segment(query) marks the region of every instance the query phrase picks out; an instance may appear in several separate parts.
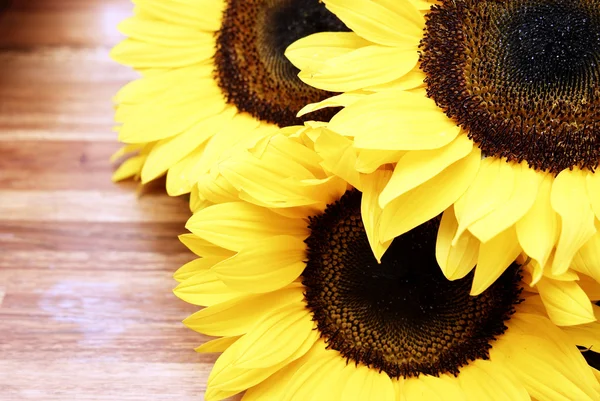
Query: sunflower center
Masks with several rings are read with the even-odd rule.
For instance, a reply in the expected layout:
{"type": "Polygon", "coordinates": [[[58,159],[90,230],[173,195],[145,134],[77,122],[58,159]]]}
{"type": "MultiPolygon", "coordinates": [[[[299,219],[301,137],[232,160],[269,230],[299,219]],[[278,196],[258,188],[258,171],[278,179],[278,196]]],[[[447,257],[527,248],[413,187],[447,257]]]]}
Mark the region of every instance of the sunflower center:
{"type": "Polygon", "coordinates": [[[373,255],[362,224],[360,212],[361,193],[353,191],[347,193],[336,203],[328,207],[324,214],[311,218],[310,224],[311,234],[306,241],[308,246],[308,263],[303,275],[308,308],[312,311],[319,330],[329,347],[339,351],[345,358],[385,372],[392,377],[412,377],[421,374],[438,375],[442,373],[458,374],[460,367],[475,359],[487,359],[491,342],[506,330],[504,323],[514,311],[514,306],[520,302],[519,270],[516,265],[507,270],[486,292],[474,297],[469,295],[473,275],[454,281],[447,281],[435,260],[435,243],[439,220],[433,220],[395,239],[379,265],[373,255]]]}
{"type": "Polygon", "coordinates": [[[425,72],[428,94],[449,117],[454,119],[481,148],[485,156],[492,156],[518,162],[525,161],[533,168],[554,173],[573,167],[596,169],[600,160],[600,0],[444,0],[427,14],[426,29],[421,45],[421,68],[425,72]]]}
{"type": "MultiPolygon", "coordinates": [[[[217,35],[217,47],[215,57],[215,77],[227,101],[239,110],[247,112],[261,121],[272,123],[281,127],[301,123],[302,119],[296,118],[296,113],[307,104],[320,101],[332,95],[332,93],[313,88],[301,82],[297,76],[298,71],[284,55],[285,49],[296,40],[314,33],[329,31],[348,31],[347,27],[318,0],[228,0],[221,27],[217,35]]],[[[336,110],[326,110],[311,114],[310,118],[328,121],[336,110]]]]}
{"type": "Polygon", "coordinates": [[[600,42],[598,38],[600,31],[594,32],[594,24],[589,18],[588,13],[581,9],[569,7],[563,4],[541,4],[536,7],[520,9],[510,18],[503,34],[507,44],[505,57],[508,66],[513,69],[513,74],[523,84],[531,83],[540,86],[563,83],[571,85],[581,77],[594,72],[596,58],[600,53],[600,42]]]}

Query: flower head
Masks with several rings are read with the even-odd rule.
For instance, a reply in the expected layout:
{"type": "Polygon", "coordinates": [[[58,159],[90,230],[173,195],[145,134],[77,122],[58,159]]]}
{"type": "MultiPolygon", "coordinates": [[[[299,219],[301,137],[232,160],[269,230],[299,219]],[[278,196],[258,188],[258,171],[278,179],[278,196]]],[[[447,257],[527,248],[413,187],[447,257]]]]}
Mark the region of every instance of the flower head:
{"type": "MultiPolygon", "coordinates": [[[[441,218],[436,217],[394,238],[378,261],[370,241],[379,224],[376,195],[385,179],[385,169],[363,178],[356,187],[327,169],[314,149],[326,130],[297,127],[275,135],[213,166],[214,191],[205,190],[210,200],[197,210],[186,226],[192,233],[181,238],[200,258],[182,267],[175,276],[180,282],[174,293],[185,301],[206,307],[185,320],[186,326],[205,334],[221,337],[199,347],[199,352],[222,352],[209,377],[206,400],[218,400],[245,391],[244,400],[283,400],[330,399],[388,401],[421,399],[484,400],[550,400],[558,394],[567,399],[596,400],[600,395],[600,387],[593,368],[589,367],[576,346],[593,347],[600,341],[597,321],[562,328],[549,319],[548,299],[554,301],[559,288],[574,282],[544,278],[547,288],[531,288],[521,279],[529,270],[515,260],[488,289],[475,296],[470,294],[474,273],[452,282],[445,278],[436,260],[436,238],[441,218]]],[[[594,280],[587,280],[589,296],[598,295],[594,280]]],[[[579,309],[563,307],[563,314],[578,313],[579,309]]]]}
{"type": "MultiPolygon", "coordinates": [[[[480,294],[498,278],[522,251],[534,261],[533,282],[537,282],[547,275],[558,277],[569,272],[569,268],[600,281],[600,264],[597,257],[600,247],[600,176],[596,172],[600,156],[600,5],[597,1],[523,0],[498,1],[460,0],[423,1],[411,0],[323,0],[329,10],[336,14],[354,32],[312,35],[291,45],[286,54],[300,70],[300,79],[318,88],[344,94],[307,106],[302,113],[333,106],[344,106],[326,126],[337,136],[328,143],[344,144],[346,164],[339,170],[353,170],[358,174],[369,174],[385,165],[393,165],[394,171],[377,198],[383,210],[377,242],[383,244],[444,212],[438,239],[438,262],[449,279],[461,278],[477,264],[472,293],[480,294]]],[[[334,155],[333,147],[323,143],[321,155],[334,155]]]]}
{"type": "MultiPolygon", "coordinates": [[[[283,55],[285,48],[297,39],[320,31],[344,31],[348,28],[317,0],[300,1],[280,0],[275,1],[255,0],[136,0],[135,15],[121,24],[120,29],[129,37],[111,51],[114,59],[139,71],[142,77],[123,88],[116,96],[119,139],[127,144],[116,156],[133,152],[139,153],[127,160],[115,174],[116,180],[139,175],[143,184],[167,173],[167,192],[173,196],[190,192],[198,177],[207,171],[213,163],[237,145],[243,146],[282,127],[302,122],[295,114],[304,105],[327,98],[331,93],[308,86],[297,78],[297,70],[283,55]]],[[[318,117],[326,121],[334,113],[325,109],[318,117]]]]}

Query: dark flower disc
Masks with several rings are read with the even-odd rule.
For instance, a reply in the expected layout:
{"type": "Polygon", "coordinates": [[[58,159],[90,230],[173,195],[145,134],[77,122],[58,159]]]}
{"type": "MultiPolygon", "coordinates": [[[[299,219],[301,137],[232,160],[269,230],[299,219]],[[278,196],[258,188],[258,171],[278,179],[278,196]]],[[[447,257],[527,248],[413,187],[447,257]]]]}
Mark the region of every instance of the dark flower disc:
{"type": "Polygon", "coordinates": [[[361,220],[360,207],[361,193],[352,190],[326,209],[325,213],[310,219],[311,234],[307,240],[308,256],[307,266],[302,277],[306,290],[305,297],[321,335],[332,349],[339,351],[347,359],[385,372],[392,377],[413,377],[421,374],[438,375],[442,373],[458,374],[460,367],[476,359],[487,359],[493,341],[506,330],[505,322],[509,319],[520,299],[521,292],[519,266],[513,265],[485,292],[477,296],[469,296],[472,274],[460,280],[449,281],[443,275],[435,257],[435,243],[440,219],[432,220],[395,239],[378,265],[373,255],[361,220]]]}
{"type": "Polygon", "coordinates": [[[421,45],[421,68],[425,72],[428,94],[447,115],[458,123],[482,150],[484,155],[515,161],[526,161],[534,169],[555,173],[576,167],[594,170],[600,160],[600,0],[442,0],[439,5],[433,6],[426,16],[426,29],[421,45]]]}
{"type": "MultiPolygon", "coordinates": [[[[259,120],[275,124],[281,127],[302,123],[303,119],[296,118],[297,112],[307,104],[320,101],[332,96],[332,93],[313,88],[303,83],[297,76],[298,71],[284,55],[286,48],[298,39],[320,32],[333,31],[348,31],[347,27],[318,0],[228,0],[221,28],[217,34],[217,47],[215,57],[215,75],[218,83],[228,102],[236,106],[238,110],[247,112],[259,120]]],[[[328,121],[337,110],[324,110],[310,114],[310,119],[328,121]]]]}

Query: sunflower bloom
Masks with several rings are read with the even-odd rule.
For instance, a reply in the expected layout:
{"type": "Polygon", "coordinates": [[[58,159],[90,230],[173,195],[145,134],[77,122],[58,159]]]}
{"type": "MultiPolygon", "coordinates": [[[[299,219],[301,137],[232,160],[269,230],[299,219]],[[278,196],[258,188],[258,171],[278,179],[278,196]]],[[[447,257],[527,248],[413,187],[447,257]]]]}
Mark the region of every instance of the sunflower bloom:
{"type": "MultiPolygon", "coordinates": [[[[323,161],[314,150],[325,130],[308,130],[299,128],[274,135],[260,145],[224,159],[212,168],[219,171],[213,181],[219,189],[204,191],[213,200],[196,211],[185,226],[192,232],[180,238],[199,258],[183,266],[174,276],[180,283],[174,293],[187,302],[206,307],[185,320],[187,326],[202,333],[219,337],[199,347],[198,352],[222,352],[210,375],[205,400],[220,400],[246,390],[243,400],[341,400],[348,401],[461,400],[470,401],[503,400],[600,400],[600,387],[596,371],[587,364],[577,346],[588,349],[600,343],[600,322],[593,322],[562,327],[551,322],[544,297],[561,303],[548,288],[569,285],[570,281],[543,277],[546,288],[530,288],[523,280],[530,274],[526,267],[514,262],[481,294],[470,296],[473,272],[455,281],[446,280],[436,260],[436,237],[442,218],[436,217],[393,239],[378,261],[373,250],[373,234],[381,223],[377,197],[392,172],[383,169],[358,181],[358,187],[323,168],[323,161]]],[[[584,289],[592,299],[600,295],[595,280],[583,280],[591,286],[584,289]]],[[[596,314],[600,308],[590,306],[596,314]]]]}
{"type": "Polygon", "coordinates": [[[546,268],[555,276],[569,273],[569,268],[600,280],[600,176],[595,172],[600,160],[600,3],[592,0],[562,1],[398,0],[323,0],[327,7],[352,29],[352,33],[319,33],[300,40],[289,47],[286,54],[301,71],[299,78],[319,89],[344,93],[306,107],[304,113],[332,106],[346,107],[329,121],[328,128],[350,143],[356,163],[348,167],[365,174],[390,162],[396,169],[377,200],[384,211],[377,241],[384,243],[445,211],[445,221],[438,239],[438,247],[447,250],[438,261],[448,279],[459,279],[477,264],[473,293],[481,293],[498,278],[520,252],[525,252],[535,264],[534,281],[542,279],[546,268]],[[451,263],[447,257],[450,251],[455,254],[451,263]]]}
{"type": "MultiPolygon", "coordinates": [[[[283,55],[285,48],[297,39],[320,31],[348,31],[347,27],[317,0],[300,1],[232,0],[137,0],[134,16],[120,24],[120,30],[129,37],[114,48],[111,55],[114,59],[139,71],[142,77],[123,88],[116,96],[119,139],[128,145],[117,154],[137,153],[114,174],[114,180],[137,176],[145,183],[167,173],[167,192],[173,196],[190,192],[197,177],[207,171],[212,164],[238,143],[243,146],[282,127],[301,122],[296,116],[297,111],[306,104],[328,98],[331,93],[310,87],[297,78],[297,70],[283,55]]],[[[326,110],[319,118],[326,120],[333,114],[326,110]]]]}

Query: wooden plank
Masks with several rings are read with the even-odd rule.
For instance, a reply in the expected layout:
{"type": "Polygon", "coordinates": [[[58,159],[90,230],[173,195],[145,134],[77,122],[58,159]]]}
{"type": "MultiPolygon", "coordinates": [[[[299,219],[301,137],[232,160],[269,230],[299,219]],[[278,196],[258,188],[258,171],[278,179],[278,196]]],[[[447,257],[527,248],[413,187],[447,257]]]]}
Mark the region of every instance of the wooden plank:
{"type": "Polygon", "coordinates": [[[132,12],[132,6],[127,1],[117,0],[12,0],[10,6],[4,13],[0,14],[0,48],[33,48],[43,46],[82,46],[111,45],[120,39],[121,35],[116,31],[116,22],[130,16],[132,12]]]}
{"type": "Polygon", "coordinates": [[[47,191],[38,191],[0,190],[0,220],[13,221],[79,222],[83,224],[89,222],[161,222],[184,221],[188,213],[186,202],[183,198],[169,198],[161,194],[150,194],[139,197],[133,191],[79,191],[75,190],[47,191]]]}
{"type": "Polygon", "coordinates": [[[114,168],[108,161],[110,156],[121,146],[115,142],[73,141],[0,141],[0,171],[0,189],[27,190],[60,190],[64,189],[81,190],[115,190],[115,184],[105,178],[113,172],[114,168]],[[58,158],[61,163],[55,163],[58,158]]]}
{"type": "Polygon", "coordinates": [[[35,140],[101,140],[115,142],[117,135],[112,131],[113,109],[112,97],[123,85],[137,77],[136,73],[111,61],[108,55],[108,48],[59,48],[57,49],[43,49],[31,52],[11,51],[0,52],[0,141],[35,140]]]}
{"type": "MultiPolygon", "coordinates": [[[[182,253],[191,255],[183,245],[177,240],[177,236],[186,231],[181,220],[170,222],[88,222],[84,225],[80,222],[63,222],[59,224],[55,222],[41,221],[37,222],[7,221],[0,220],[0,247],[3,251],[1,255],[0,262],[10,263],[11,258],[18,258],[18,253],[30,251],[34,251],[40,255],[46,252],[83,253],[92,255],[96,252],[105,253],[104,257],[108,258],[111,252],[134,252],[139,254],[148,252],[159,255],[182,253]]],[[[68,263],[60,254],[55,255],[61,262],[68,263]]]]}
{"type": "Polygon", "coordinates": [[[63,401],[67,400],[124,401],[203,400],[207,378],[216,355],[199,355],[192,350],[208,338],[185,328],[180,321],[199,308],[180,301],[172,294],[174,270],[194,257],[178,240],[189,214],[186,200],[166,197],[163,180],[152,183],[139,194],[137,182],[110,183],[113,168],[107,159],[119,146],[113,131],[113,95],[123,85],[138,76],[134,72],[111,61],[107,52],[121,38],[115,28],[118,21],[131,13],[132,4],[127,0],[13,0],[8,8],[0,11],[0,400],[5,401],[63,401]]]}
{"type": "MultiPolygon", "coordinates": [[[[32,400],[61,401],[69,400],[90,401],[117,400],[121,401],[164,400],[201,400],[205,389],[200,378],[208,375],[208,365],[173,363],[124,363],[117,361],[95,361],[90,365],[90,360],[74,361],[54,361],[45,363],[41,369],[39,361],[24,361],[17,366],[0,361],[0,372],[11,372],[0,377],[0,386],[3,392],[3,400],[9,401],[32,400]],[[48,389],[47,383],[57,383],[48,389]]],[[[151,353],[153,349],[148,349],[144,352],[151,353]]]]}
{"type": "MultiPolygon", "coordinates": [[[[0,262],[0,269],[9,269],[18,266],[21,271],[48,269],[54,270],[58,269],[66,271],[65,275],[72,271],[89,271],[114,272],[125,271],[133,273],[156,271],[165,272],[166,266],[180,266],[192,259],[191,255],[187,252],[165,255],[154,252],[111,251],[53,251],[41,250],[35,251],[34,259],[29,251],[5,251],[0,262]],[[55,264],[57,260],[61,261],[60,265],[55,264]]],[[[167,269],[168,275],[170,281],[172,269],[167,269]]],[[[106,249],[98,245],[96,249],[106,249]]]]}

